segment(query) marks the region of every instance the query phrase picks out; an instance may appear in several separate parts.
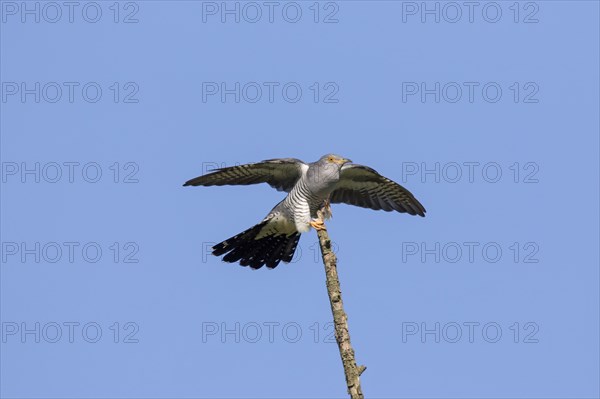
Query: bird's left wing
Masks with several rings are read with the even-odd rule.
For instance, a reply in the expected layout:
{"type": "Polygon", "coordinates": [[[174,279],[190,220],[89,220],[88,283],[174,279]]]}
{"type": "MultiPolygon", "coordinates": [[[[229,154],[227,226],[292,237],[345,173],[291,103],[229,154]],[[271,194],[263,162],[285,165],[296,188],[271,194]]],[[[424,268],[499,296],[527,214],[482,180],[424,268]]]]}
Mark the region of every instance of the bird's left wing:
{"type": "Polygon", "coordinates": [[[262,183],[268,183],[271,187],[275,188],[279,191],[284,191],[289,192],[308,167],[305,163],[298,159],[292,158],[284,158],[280,159],[273,159],[260,162],[229,167],[218,169],[207,174],[197,177],[186,182],[183,186],[199,186],[246,185],[262,183]]]}
{"type": "Polygon", "coordinates": [[[405,188],[393,181],[381,175],[373,169],[366,166],[354,164],[345,164],[341,170],[340,179],[331,195],[330,200],[331,203],[343,203],[377,210],[405,212],[414,215],[424,216],[426,210],[418,200],[405,188]]]}

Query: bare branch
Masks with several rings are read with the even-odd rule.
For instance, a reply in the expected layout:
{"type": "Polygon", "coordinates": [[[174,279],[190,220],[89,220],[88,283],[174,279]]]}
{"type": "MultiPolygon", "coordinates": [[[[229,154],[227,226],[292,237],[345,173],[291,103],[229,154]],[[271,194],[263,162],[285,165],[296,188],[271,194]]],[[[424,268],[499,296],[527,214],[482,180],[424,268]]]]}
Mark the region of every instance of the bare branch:
{"type": "MultiPolygon", "coordinates": [[[[326,276],[326,284],[334,320],[335,334],[344,369],[349,396],[353,399],[364,399],[361,387],[359,377],[365,370],[367,366],[357,366],[354,350],[351,345],[346,313],[344,311],[339,280],[337,270],[337,258],[332,250],[331,243],[327,230],[317,230],[326,276]]],[[[319,211],[319,216],[322,221],[322,215],[319,211]]]]}

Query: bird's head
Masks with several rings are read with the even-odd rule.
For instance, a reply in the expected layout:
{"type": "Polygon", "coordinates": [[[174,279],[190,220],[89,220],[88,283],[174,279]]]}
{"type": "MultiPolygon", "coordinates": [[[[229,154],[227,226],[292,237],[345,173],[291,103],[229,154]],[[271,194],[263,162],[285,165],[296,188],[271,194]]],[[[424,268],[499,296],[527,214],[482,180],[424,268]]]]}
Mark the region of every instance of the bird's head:
{"type": "Polygon", "coordinates": [[[320,161],[325,164],[336,164],[340,166],[340,167],[346,163],[353,162],[350,160],[335,154],[328,154],[321,157],[320,161]]]}
{"type": "Polygon", "coordinates": [[[328,154],[323,156],[316,162],[312,164],[307,173],[309,178],[314,183],[313,191],[316,192],[329,193],[337,183],[340,178],[342,166],[350,161],[350,160],[335,154],[328,154]]]}

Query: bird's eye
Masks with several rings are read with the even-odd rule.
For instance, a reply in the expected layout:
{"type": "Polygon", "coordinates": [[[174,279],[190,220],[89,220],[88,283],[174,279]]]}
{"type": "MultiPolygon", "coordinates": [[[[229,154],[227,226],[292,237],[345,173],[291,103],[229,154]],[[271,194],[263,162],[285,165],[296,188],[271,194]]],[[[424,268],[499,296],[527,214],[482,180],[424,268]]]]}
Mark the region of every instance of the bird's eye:
{"type": "Polygon", "coordinates": [[[331,162],[335,161],[334,160],[334,158],[330,156],[329,158],[328,156],[328,161],[331,162]]]}

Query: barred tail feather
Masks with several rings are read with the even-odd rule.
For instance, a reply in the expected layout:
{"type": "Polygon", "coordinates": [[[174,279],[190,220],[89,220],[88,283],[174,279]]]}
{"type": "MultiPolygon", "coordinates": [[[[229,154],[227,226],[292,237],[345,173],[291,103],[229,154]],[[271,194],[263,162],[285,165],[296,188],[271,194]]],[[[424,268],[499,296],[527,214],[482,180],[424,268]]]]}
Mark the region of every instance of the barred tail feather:
{"type": "Polygon", "coordinates": [[[213,246],[213,255],[218,256],[225,255],[222,260],[230,263],[239,262],[243,266],[249,266],[253,269],[258,269],[265,265],[269,268],[274,268],[282,261],[288,264],[292,259],[294,254],[301,234],[297,232],[290,235],[282,234],[264,236],[256,240],[256,238],[268,221],[264,221],[222,242],[213,246]]]}
{"type": "Polygon", "coordinates": [[[240,243],[244,241],[249,237],[254,238],[260,231],[265,224],[266,226],[267,221],[264,221],[220,243],[213,246],[213,255],[220,256],[230,251],[234,248],[240,243]]]}

